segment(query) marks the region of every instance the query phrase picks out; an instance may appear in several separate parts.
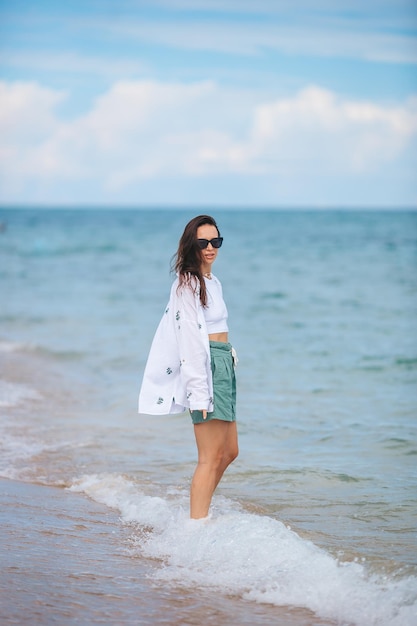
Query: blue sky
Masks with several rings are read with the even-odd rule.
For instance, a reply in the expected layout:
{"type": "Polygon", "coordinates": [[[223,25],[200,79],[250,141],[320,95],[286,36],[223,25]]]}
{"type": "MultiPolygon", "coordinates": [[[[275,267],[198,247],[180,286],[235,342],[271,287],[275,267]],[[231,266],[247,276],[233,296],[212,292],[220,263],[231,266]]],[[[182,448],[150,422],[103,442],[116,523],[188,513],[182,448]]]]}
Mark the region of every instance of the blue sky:
{"type": "Polygon", "coordinates": [[[3,0],[0,4],[0,203],[7,204],[154,206],[396,207],[417,205],[417,3],[409,0],[256,0],[74,0],[65,3],[47,0],[3,0]]]}

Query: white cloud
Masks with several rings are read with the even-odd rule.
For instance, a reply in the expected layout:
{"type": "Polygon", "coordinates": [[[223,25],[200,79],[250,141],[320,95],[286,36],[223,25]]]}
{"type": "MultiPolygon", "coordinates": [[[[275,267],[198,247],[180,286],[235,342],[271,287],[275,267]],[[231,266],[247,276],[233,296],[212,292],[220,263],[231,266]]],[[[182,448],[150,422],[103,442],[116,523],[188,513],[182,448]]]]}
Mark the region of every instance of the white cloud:
{"type": "Polygon", "coordinates": [[[411,99],[401,106],[393,107],[384,107],[368,102],[344,100],[331,92],[314,86],[304,89],[292,98],[282,99],[257,107],[252,137],[253,161],[264,161],[269,169],[280,161],[306,163],[315,171],[324,167],[328,172],[341,171],[346,168],[348,172],[375,171],[380,163],[394,161],[417,132],[417,99],[411,99]]]}
{"type": "Polygon", "coordinates": [[[33,175],[32,167],[33,158],[43,141],[58,131],[60,124],[54,113],[54,107],[66,98],[65,92],[52,90],[38,85],[32,82],[19,82],[10,84],[0,81],[0,134],[1,138],[0,153],[0,177],[7,199],[14,196],[18,197],[22,189],[33,175]]]}
{"type": "Polygon", "coordinates": [[[37,141],[54,130],[58,123],[54,114],[54,107],[66,97],[65,93],[40,86],[33,82],[25,82],[7,83],[0,80],[0,132],[3,145],[11,142],[16,143],[37,141]]]}
{"type": "Polygon", "coordinates": [[[330,174],[351,181],[353,176],[377,175],[388,164],[395,164],[413,143],[417,133],[417,97],[391,107],[369,102],[349,100],[316,86],[311,86],[289,97],[266,102],[256,102],[256,94],[226,90],[211,82],[188,84],[145,81],[125,81],[117,83],[96,101],[89,112],[71,121],[61,121],[54,109],[65,95],[33,84],[1,84],[2,108],[0,119],[7,138],[6,147],[1,156],[1,177],[3,181],[3,199],[20,199],[31,185],[48,195],[48,187],[72,190],[78,185],[87,183],[98,201],[109,194],[114,198],[144,181],[162,181],[174,178],[187,180],[206,179],[208,186],[215,176],[260,179],[268,177],[278,180],[302,180],[312,176],[325,184],[330,174]]]}

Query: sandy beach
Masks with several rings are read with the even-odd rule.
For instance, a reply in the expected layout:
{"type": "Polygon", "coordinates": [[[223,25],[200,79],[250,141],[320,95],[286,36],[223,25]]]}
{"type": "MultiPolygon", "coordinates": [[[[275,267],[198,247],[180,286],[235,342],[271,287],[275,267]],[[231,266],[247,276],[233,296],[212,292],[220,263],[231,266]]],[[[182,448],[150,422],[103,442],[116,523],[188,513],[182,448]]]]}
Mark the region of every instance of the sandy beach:
{"type": "Polygon", "coordinates": [[[325,626],[334,622],[319,619],[308,611],[253,604],[236,598],[199,590],[198,594],[184,587],[165,586],[160,582],[154,583],[149,575],[149,569],[160,564],[152,564],[134,554],[131,545],[131,527],[121,524],[117,513],[81,495],[64,489],[15,481],[1,480],[0,485],[0,516],[2,531],[2,566],[0,578],[1,599],[0,620],[2,624],[60,625],[81,624],[148,625],[152,624],[191,625],[208,624],[219,626],[233,623],[247,625],[255,623],[259,625],[276,624],[300,626],[325,626]]]}
{"type": "Polygon", "coordinates": [[[3,565],[1,574],[2,600],[0,612],[1,621],[8,624],[29,623],[33,624],[108,623],[134,623],[134,615],[129,613],[134,605],[137,612],[143,612],[143,589],[141,585],[141,565],[137,561],[129,572],[129,560],[122,551],[124,527],[117,523],[117,515],[105,507],[63,489],[11,481],[1,481],[0,486],[3,565]],[[131,594],[132,576],[136,590],[136,594],[131,594]],[[129,598],[128,607],[124,601],[129,598]]]}

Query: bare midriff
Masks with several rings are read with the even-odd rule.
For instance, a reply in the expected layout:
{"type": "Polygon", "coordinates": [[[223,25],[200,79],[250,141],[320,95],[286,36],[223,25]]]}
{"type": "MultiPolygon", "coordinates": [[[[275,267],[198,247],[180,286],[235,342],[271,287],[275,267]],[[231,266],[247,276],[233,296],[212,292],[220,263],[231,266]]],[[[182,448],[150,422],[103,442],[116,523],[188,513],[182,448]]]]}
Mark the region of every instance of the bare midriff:
{"type": "Polygon", "coordinates": [[[228,333],[226,332],[222,332],[220,333],[213,333],[208,335],[210,341],[212,341],[226,343],[228,342],[228,333]]]}

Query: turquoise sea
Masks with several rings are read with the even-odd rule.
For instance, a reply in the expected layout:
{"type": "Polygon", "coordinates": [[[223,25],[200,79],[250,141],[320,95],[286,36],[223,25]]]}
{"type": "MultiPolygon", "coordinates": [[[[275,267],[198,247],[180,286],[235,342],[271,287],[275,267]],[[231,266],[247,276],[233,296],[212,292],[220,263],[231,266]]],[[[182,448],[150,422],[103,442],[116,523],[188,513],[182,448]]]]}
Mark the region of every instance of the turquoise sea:
{"type": "MultiPolygon", "coordinates": [[[[213,270],[220,279],[229,311],[230,338],[238,353],[238,414],[240,454],[216,492],[210,520],[188,521],[188,490],[197,455],[189,415],[154,417],[137,414],[137,398],[151,339],[167,302],[171,282],[170,263],[186,221],[202,211],[172,209],[132,210],[0,209],[0,476],[10,485],[31,487],[38,507],[44,511],[51,507],[51,493],[65,493],[65,506],[54,500],[55,524],[73,523],[75,542],[78,514],[88,532],[82,571],[72,571],[58,545],[42,563],[42,583],[32,575],[38,556],[28,551],[28,565],[4,545],[0,587],[7,591],[0,612],[3,623],[59,624],[284,624],[304,625],[413,626],[417,621],[417,211],[334,211],[212,210],[225,240],[213,270]],[[112,516],[110,536],[119,556],[113,567],[107,559],[104,572],[99,556],[108,545],[109,534],[99,532],[107,513],[112,516]],[[88,574],[89,584],[70,584],[88,574]],[[95,511],[85,522],[85,506],[95,511]]],[[[12,538],[14,519],[24,526],[29,546],[38,536],[42,525],[17,495],[7,523],[12,538]]]]}

